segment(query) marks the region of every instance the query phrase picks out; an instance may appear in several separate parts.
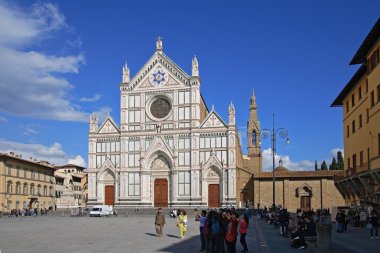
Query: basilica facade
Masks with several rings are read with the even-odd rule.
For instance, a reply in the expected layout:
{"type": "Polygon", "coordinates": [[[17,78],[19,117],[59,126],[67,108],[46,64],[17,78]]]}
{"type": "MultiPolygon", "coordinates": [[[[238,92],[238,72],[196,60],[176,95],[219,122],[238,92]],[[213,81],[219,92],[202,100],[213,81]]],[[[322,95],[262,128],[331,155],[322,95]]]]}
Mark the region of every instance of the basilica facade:
{"type": "Polygon", "coordinates": [[[122,81],[120,85],[120,126],[109,115],[100,125],[96,115],[92,115],[90,119],[88,169],[88,205],[106,204],[121,207],[213,207],[237,205],[237,166],[240,161],[241,150],[235,122],[235,109],[233,103],[228,106],[228,123],[220,117],[214,108],[208,108],[201,94],[201,86],[197,58],[193,57],[191,76],[184,71],[163,53],[162,40],[157,39],[155,53],[132,78],[128,66],[123,66],[122,81]]]}

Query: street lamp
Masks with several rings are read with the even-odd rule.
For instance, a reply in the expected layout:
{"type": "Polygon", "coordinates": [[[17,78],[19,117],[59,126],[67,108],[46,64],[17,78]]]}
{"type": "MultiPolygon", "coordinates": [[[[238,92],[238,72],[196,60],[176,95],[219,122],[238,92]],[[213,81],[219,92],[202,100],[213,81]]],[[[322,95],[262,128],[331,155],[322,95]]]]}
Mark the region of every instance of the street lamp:
{"type": "Polygon", "coordinates": [[[270,135],[271,137],[271,147],[272,151],[273,167],[272,173],[273,187],[273,207],[275,207],[275,165],[276,145],[276,139],[277,135],[281,138],[286,139],[286,143],[289,145],[290,141],[288,137],[288,130],[284,128],[281,128],[275,129],[274,118],[274,112],[273,114],[273,122],[272,131],[269,129],[263,129],[260,134],[263,140],[264,139],[269,138],[270,135]]]}

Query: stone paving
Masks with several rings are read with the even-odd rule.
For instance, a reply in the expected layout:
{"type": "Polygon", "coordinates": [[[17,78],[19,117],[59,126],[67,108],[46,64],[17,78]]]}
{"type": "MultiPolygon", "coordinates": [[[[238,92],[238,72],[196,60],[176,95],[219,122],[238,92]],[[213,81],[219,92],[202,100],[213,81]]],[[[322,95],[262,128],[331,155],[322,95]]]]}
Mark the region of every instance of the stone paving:
{"type": "MultiPolygon", "coordinates": [[[[154,226],[154,216],[139,215],[134,216],[111,218],[69,217],[52,216],[8,218],[0,220],[0,247],[1,253],[19,253],[26,252],[30,253],[97,252],[179,252],[183,253],[200,251],[200,241],[198,235],[198,224],[193,217],[189,216],[188,232],[182,241],[178,236],[179,232],[174,219],[167,217],[167,224],[164,229],[164,237],[155,237],[154,226]]],[[[283,253],[301,251],[291,248],[288,239],[279,236],[279,230],[263,222],[252,219],[247,238],[249,252],[268,253],[282,252],[283,253]]],[[[368,238],[368,231],[364,229],[359,231],[351,228],[348,233],[342,234],[333,233],[333,252],[351,253],[356,252],[364,253],[379,252],[380,244],[380,239],[372,240],[368,238]]],[[[242,250],[241,243],[237,242],[237,253],[242,250]]],[[[302,252],[314,252],[310,248],[302,252]]]]}

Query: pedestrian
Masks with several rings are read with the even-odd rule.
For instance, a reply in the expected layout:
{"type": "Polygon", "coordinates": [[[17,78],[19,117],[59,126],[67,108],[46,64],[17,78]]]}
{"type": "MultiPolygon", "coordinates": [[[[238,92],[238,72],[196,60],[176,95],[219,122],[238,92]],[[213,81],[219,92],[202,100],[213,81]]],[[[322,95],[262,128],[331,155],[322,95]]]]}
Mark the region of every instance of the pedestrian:
{"type": "Polygon", "coordinates": [[[375,230],[375,238],[379,238],[378,235],[378,221],[377,212],[374,210],[372,213],[371,218],[370,216],[369,224],[371,224],[370,229],[370,238],[373,239],[374,239],[373,233],[375,230]]]}
{"type": "Polygon", "coordinates": [[[210,247],[209,252],[212,253],[219,253],[220,251],[220,236],[222,235],[222,231],[221,227],[222,227],[219,217],[218,213],[214,212],[211,222],[211,224],[209,224],[211,234],[210,243],[210,247]]]}
{"type": "Polygon", "coordinates": [[[227,246],[227,253],[236,253],[236,244],[237,238],[238,220],[239,214],[233,211],[231,215],[227,215],[226,218],[228,220],[228,224],[226,230],[226,234],[225,238],[227,246]]]}
{"type": "Polygon", "coordinates": [[[113,216],[114,218],[117,217],[117,211],[115,210],[113,210],[113,216]]]}
{"type": "Polygon", "coordinates": [[[202,210],[199,220],[200,237],[201,241],[201,250],[199,251],[204,252],[205,250],[206,244],[206,240],[204,232],[204,227],[206,223],[207,219],[207,212],[206,210],[202,210]]]}
{"type": "Polygon", "coordinates": [[[186,212],[185,210],[181,210],[177,220],[177,226],[179,227],[180,231],[180,239],[183,239],[187,230],[187,217],[186,212]]]}
{"type": "Polygon", "coordinates": [[[249,219],[247,215],[245,214],[244,213],[242,220],[241,218],[239,223],[240,229],[239,228],[240,235],[240,242],[244,249],[243,250],[244,253],[247,253],[248,251],[246,240],[246,237],[249,223],[249,219]]]}
{"type": "Polygon", "coordinates": [[[162,212],[161,208],[158,208],[157,213],[156,211],[155,223],[156,235],[159,237],[161,237],[163,233],[163,228],[165,224],[165,216],[162,212]]]}

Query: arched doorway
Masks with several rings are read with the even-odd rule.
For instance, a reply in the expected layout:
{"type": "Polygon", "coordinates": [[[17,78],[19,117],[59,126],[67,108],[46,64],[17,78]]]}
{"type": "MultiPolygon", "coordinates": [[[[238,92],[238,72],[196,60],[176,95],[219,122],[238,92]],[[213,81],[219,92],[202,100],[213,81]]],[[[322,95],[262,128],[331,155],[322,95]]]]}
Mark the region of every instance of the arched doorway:
{"type": "Polygon", "coordinates": [[[213,166],[206,170],[205,177],[204,179],[208,186],[207,187],[208,191],[207,193],[208,199],[207,197],[208,207],[212,208],[216,208],[220,206],[221,200],[221,188],[220,186],[221,182],[221,178],[220,171],[217,167],[213,166]]]}
{"type": "Polygon", "coordinates": [[[112,171],[107,169],[106,169],[103,174],[102,178],[102,182],[104,186],[104,204],[107,205],[112,205],[113,207],[115,200],[115,188],[114,184],[115,180],[115,177],[112,171]]]}
{"type": "Polygon", "coordinates": [[[152,176],[154,177],[154,196],[153,203],[154,207],[168,207],[169,197],[169,183],[168,181],[170,168],[170,164],[168,160],[165,156],[161,154],[157,154],[153,160],[153,161],[151,165],[152,176]]]}

